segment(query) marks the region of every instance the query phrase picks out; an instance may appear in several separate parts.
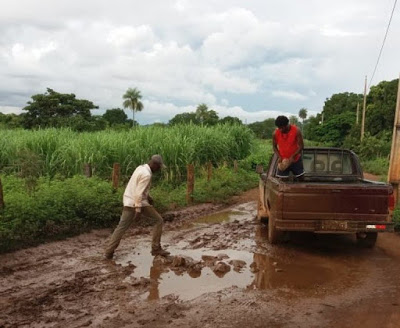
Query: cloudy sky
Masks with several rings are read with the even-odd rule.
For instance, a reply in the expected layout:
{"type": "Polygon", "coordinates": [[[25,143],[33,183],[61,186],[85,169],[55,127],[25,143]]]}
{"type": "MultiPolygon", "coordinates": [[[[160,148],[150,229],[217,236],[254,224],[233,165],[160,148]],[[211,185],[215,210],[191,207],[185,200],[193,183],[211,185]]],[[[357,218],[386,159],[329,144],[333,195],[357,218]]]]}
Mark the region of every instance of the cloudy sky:
{"type": "MultiPolygon", "coordinates": [[[[393,6],[394,0],[345,0],[325,1],[317,0],[289,1],[255,0],[251,1],[181,0],[112,0],[0,0],[0,113],[19,113],[33,94],[45,92],[47,87],[63,93],[75,93],[77,97],[93,101],[100,109],[93,114],[102,114],[106,109],[122,107],[122,95],[130,87],[137,87],[143,94],[144,111],[136,116],[140,123],[166,122],[176,114],[194,110],[199,103],[205,103],[222,117],[228,115],[237,116],[248,123],[275,116],[279,113],[295,114],[304,106],[312,113],[320,112],[325,99],[334,93],[346,91],[362,93],[365,75],[371,77],[393,6]]],[[[372,83],[398,78],[400,70],[400,10],[399,5],[395,12],[380,64],[372,83]]]]}

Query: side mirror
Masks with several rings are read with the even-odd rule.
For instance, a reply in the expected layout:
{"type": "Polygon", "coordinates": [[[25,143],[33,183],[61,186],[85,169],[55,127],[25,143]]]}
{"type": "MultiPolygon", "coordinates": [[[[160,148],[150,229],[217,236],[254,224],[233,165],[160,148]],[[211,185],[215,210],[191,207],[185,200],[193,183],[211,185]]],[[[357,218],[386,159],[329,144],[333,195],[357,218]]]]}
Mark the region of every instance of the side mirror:
{"type": "Polygon", "coordinates": [[[256,173],[261,174],[264,172],[263,167],[263,165],[262,164],[258,164],[256,167],[256,173]]]}

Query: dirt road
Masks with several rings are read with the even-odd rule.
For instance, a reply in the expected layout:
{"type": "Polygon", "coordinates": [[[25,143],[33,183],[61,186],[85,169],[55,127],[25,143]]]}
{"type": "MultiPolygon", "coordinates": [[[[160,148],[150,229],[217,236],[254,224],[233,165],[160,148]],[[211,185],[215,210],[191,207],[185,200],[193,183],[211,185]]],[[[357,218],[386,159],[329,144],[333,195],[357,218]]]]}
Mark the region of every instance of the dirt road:
{"type": "Polygon", "coordinates": [[[236,199],[237,205],[207,216],[199,215],[218,210],[215,206],[203,205],[175,214],[173,221],[166,223],[163,239],[172,255],[169,259],[150,257],[150,228],[133,228],[122,242],[115,255],[115,261],[102,260],[103,245],[112,230],[101,230],[65,240],[0,256],[0,327],[254,327],[388,327],[400,327],[400,236],[393,234],[380,235],[376,247],[371,250],[358,248],[351,236],[315,235],[300,234],[292,236],[291,241],[279,246],[271,246],[266,239],[267,229],[255,220],[257,190],[254,190],[236,199]]]}

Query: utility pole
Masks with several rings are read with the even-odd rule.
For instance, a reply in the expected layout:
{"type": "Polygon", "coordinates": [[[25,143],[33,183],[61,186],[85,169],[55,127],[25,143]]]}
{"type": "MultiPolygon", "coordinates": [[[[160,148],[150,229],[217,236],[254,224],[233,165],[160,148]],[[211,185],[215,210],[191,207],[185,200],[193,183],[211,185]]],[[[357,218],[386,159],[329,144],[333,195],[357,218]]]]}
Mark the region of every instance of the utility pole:
{"type": "Polygon", "coordinates": [[[324,114],[322,111],[321,125],[323,125],[324,121],[324,114]]]}
{"type": "Polygon", "coordinates": [[[358,101],[357,105],[356,120],[356,125],[360,124],[359,123],[359,109],[360,105],[358,101]]]}
{"type": "Polygon", "coordinates": [[[394,123],[392,141],[390,160],[389,167],[388,178],[388,182],[392,184],[393,186],[395,198],[396,203],[399,204],[400,200],[400,77],[399,82],[398,89],[396,106],[394,123]]]}
{"type": "Polygon", "coordinates": [[[367,82],[367,76],[365,76],[364,96],[363,103],[362,123],[361,130],[361,135],[360,140],[362,141],[364,137],[365,122],[366,104],[366,100],[367,82]]]}

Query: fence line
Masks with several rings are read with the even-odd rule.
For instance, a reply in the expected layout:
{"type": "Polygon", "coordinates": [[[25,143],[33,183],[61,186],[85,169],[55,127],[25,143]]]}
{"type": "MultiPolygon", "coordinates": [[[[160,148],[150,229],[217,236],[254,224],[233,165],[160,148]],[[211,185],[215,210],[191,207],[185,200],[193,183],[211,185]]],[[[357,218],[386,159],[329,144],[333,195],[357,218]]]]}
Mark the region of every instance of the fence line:
{"type": "Polygon", "coordinates": [[[193,203],[194,182],[194,165],[192,164],[188,164],[187,169],[187,191],[186,198],[187,204],[189,204],[193,203]]]}
{"type": "Polygon", "coordinates": [[[118,189],[119,184],[120,172],[120,165],[119,163],[115,163],[113,164],[112,177],[112,186],[114,190],[118,189]]]}

